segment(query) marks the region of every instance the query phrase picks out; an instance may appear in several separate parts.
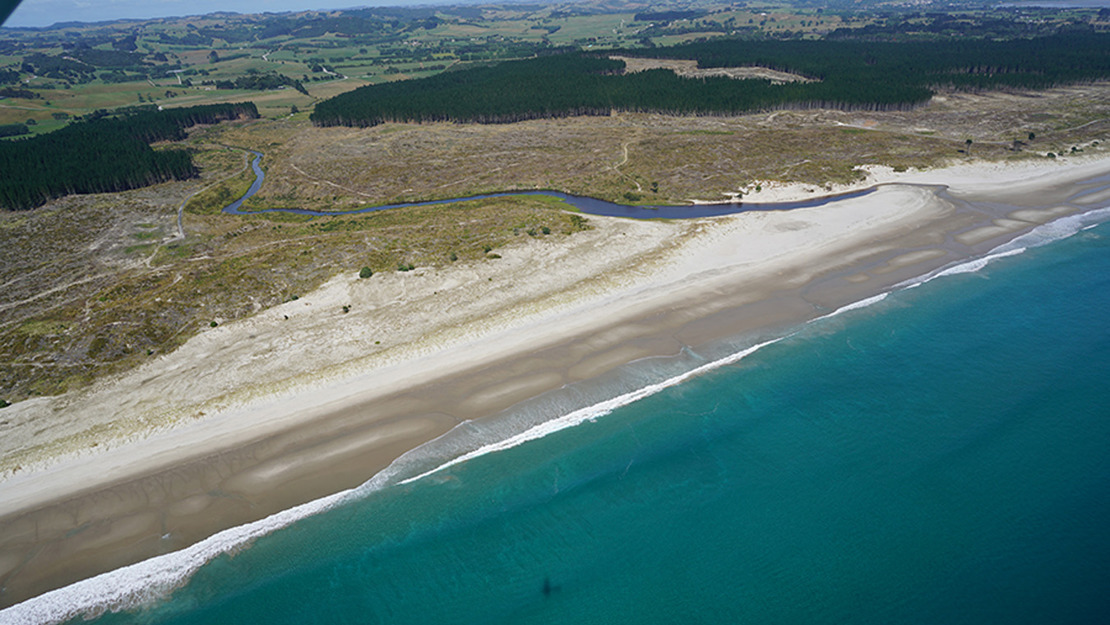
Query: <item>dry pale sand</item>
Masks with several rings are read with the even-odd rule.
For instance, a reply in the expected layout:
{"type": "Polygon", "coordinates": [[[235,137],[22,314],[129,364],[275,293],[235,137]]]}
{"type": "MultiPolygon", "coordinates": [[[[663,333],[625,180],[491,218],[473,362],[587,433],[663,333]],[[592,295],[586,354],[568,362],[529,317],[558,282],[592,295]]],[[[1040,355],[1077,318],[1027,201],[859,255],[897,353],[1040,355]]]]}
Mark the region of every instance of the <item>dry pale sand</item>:
{"type": "MultiPolygon", "coordinates": [[[[361,483],[402,453],[437,437],[464,420],[483,418],[545,392],[595,377],[642,357],[677,354],[683,346],[702,346],[745,333],[778,331],[890,288],[899,282],[974,255],[1037,225],[1102,200],[1068,200],[1077,188],[1097,188],[1084,180],[1110,173],[1110,158],[1015,166],[969,165],[929,172],[873,171],[874,181],[909,181],[882,186],[869,195],[813,208],[678,222],[642,222],[591,217],[596,229],[566,237],[547,237],[504,251],[500,260],[359,278],[343,274],[306,297],[203,333],[170,355],[78,394],[31,400],[4,409],[0,440],[0,606],[147,557],[181,548],[213,533],[361,483]],[[967,202],[990,197],[991,208],[967,202]],[[945,193],[926,185],[949,185],[945,193]]],[[[805,189],[764,188],[759,201],[791,199],[805,189]]]]}
{"type": "MultiPolygon", "coordinates": [[[[737,198],[752,203],[785,202],[824,196],[830,194],[841,194],[890,183],[949,186],[954,193],[976,196],[985,193],[1003,193],[1017,197],[1019,189],[1027,189],[1031,191],[1050,190],[1057,184],[1068,184],[1086,171],[1097,171],[1107,156],[1100,155],[1092,157],[1071,157],[1055,159],[1034,159],[1012,162],[982,162],[968,161],[937,169],[896,172],[889,166],[865,165],[858,168],[865,176],[860,182],[844,185],[830,185],[827,189],[817,185],[771,181],[752,181],[737,198]]],[[[1087,201],[1101,201],[1110,196],[1108,191],[1104,197],[1087,201]]]]}

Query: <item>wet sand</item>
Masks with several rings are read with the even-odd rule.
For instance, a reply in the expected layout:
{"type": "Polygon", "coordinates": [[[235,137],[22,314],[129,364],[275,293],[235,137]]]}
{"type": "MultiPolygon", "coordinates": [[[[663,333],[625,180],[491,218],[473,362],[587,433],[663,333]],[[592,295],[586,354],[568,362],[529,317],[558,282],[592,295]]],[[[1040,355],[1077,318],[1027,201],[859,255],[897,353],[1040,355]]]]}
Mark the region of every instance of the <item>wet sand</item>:
{"type": "MultiPolygon", "coordinates": [[[[406,300],[398,309],[412,313],[411,340],[372,359],[352,357],[375,343],[349,327],[297,327],[313,340],[299,364],[297,350],[274,366],[276,338],[290,331],[283,317],[302,309],[274,310],[183,347],[183,354],[84,397],[90,407],[125,406],[103,416],[107,423],[189,412],[193,418],[173,418],[124,440],[107,438],[90,451],[37,457],[35,468],[16,471],[0,482],[0,607],[151,556],[180,549],[214,533],[362,483],[406,451],[438,437],[463,421],[488,417],[545,392],[601,376],[635,360],[713,346],[731,337],[772,335],[950,263],[976,256],[1048,220],[1102,205],[1104,191],[1070,201],[1080,189],[1103,189],[1106,184],[1082,181],[1110,173],[1110,159],[1074,167],[1006,168],[984,166],[906,176],[915,185],[887,184],[868,196],[799,211],[744,214],[677,225],[634,225],[594,218],[598,232],[577,242],[572,257],[553,252],[541,263],[531,251],[504,265],[428,276],[427,313],[419,300],[406,300]],[[466,293],[496,282],[509,284],[488,296],[504,298],[493,308],[467,308],[466,293]],[[536,280],[575,261],[579,273],[535,287],[536,280]],[[139,390],[179,378],[191,384],[138,398],[139,390]],[[203,367],[235,369],[228,382],[204,381],[203,367]],[[257,380],[237,404],[220,383],[244,387],[257,380]],[[636,238],[623,256],[605,248],[636,238]],[[451,311],[470,311],[463,321],[452,322],[451,311]],[[315,363],[328,374],[315,376],[315,363]]],[[[388,312],[395,284],[371,286],[350,279],[300,306],[350,300],[371,310],[364,323],[388,312]]],[[[23,406],[13,420],[57,419],[59,432],[83,412],[76,400],[23,406]]]]}

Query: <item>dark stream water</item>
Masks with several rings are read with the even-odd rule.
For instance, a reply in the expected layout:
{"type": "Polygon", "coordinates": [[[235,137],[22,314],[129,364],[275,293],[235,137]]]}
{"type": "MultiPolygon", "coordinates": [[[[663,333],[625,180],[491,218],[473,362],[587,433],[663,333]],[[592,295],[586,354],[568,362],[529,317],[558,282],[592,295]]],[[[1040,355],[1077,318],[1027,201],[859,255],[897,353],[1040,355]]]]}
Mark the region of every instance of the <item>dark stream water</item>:
{"type": "Polygon", "coordinates": [[[532,195],[558,198],[582,212],[593,215],[645,219],[682,219],[708,217],[763,210],[785,210],[819,206],[834,201],[862,196],[873,192],[873,188],[854,192],[827,196],[800,201],[767,203],[739,202],[716,204],[678,205],[625,205],[585,196],[580,196],[552,190],[531,190],[509,191],[419,202],[401,203],[373,206],[344,211],[321,211],[298,208],[280,208],[251,211],[241,211],[242,203],[257,193],[264,180],[265,175],[259,164],[263,155],[252,150],[255,157],[251,164],[256,176],[255,181],[243,196],[223,209],[226,214],[247,215],[275,212],[317,216],[332,216],[373,212],[398,208],[452,204],[475,200],[512,196],[532,195]]]}

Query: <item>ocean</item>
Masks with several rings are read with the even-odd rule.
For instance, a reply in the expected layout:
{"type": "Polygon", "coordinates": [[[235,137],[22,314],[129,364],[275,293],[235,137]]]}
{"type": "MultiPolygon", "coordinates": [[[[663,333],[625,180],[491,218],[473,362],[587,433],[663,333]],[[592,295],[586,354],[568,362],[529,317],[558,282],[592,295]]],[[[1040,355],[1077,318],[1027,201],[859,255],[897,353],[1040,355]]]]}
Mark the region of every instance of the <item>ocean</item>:
{"type": "MultiPolygon", "coordinates": [[[[789,336],[734,348],[732,354],[685,354],[697,372],[648,382],[621,398],[476,445],[464,461],[448,464],[416,454],[360,489],[304,507],[263,523],[280,530],[233,530],[188,550],[51,593],[7,612],[15,623],[75,617],[73,607],[109,599],[117,610],[92,615],[97,624],[384,623],[1079,623],[1104,622],[1110,613],[1110,225],[1110,208],[1046,225],[991,254],[805,325],[789,336]]],[[[672,364],[644,362],[642,370],[667,371],[672,364]]]]}

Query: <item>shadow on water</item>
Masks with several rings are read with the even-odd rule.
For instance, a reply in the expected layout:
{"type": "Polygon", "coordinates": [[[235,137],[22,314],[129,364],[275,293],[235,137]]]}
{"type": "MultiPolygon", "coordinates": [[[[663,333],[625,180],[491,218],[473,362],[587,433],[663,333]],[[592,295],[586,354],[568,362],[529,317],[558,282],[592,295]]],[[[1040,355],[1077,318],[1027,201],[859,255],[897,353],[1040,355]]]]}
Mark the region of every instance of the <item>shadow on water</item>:
{"type": "Polygon", "coordinates": [[[549,597],[554,593],[562,589],[560,586],[553,585],[549,577],[545,577],[543,585],[542,592],[545,597],[549,597]]]}
{"type": "Polygon", "coordinates": [[[666,205],[625,205],[589,197],[548,190],[526,190],[501,192],[430,201],[392,204],[368,207],[345,211],[320,211],[296,208],[280,208],[251,211],[241,211],[242,203],[257,193],[266,176],[260,166],[262,154],[256,151],[249,150],[255,156],[251,164],[257,178],[243,196],[223,209],[224,213],[236,215],[252,215],[270,213],[285,213],[315,216],[332,216],[367,213],[398,208],[445,205],[483,199],[517,196],[544,196],[560,199],[584,213],[592,215],[644,219],[685,219],[718,216],[754,211],[787,210],[820,206],[835,201],[859,197],[872,193],[874,188],[799,201],[767,203],[739,202],[716,204],[666,205]]]}

